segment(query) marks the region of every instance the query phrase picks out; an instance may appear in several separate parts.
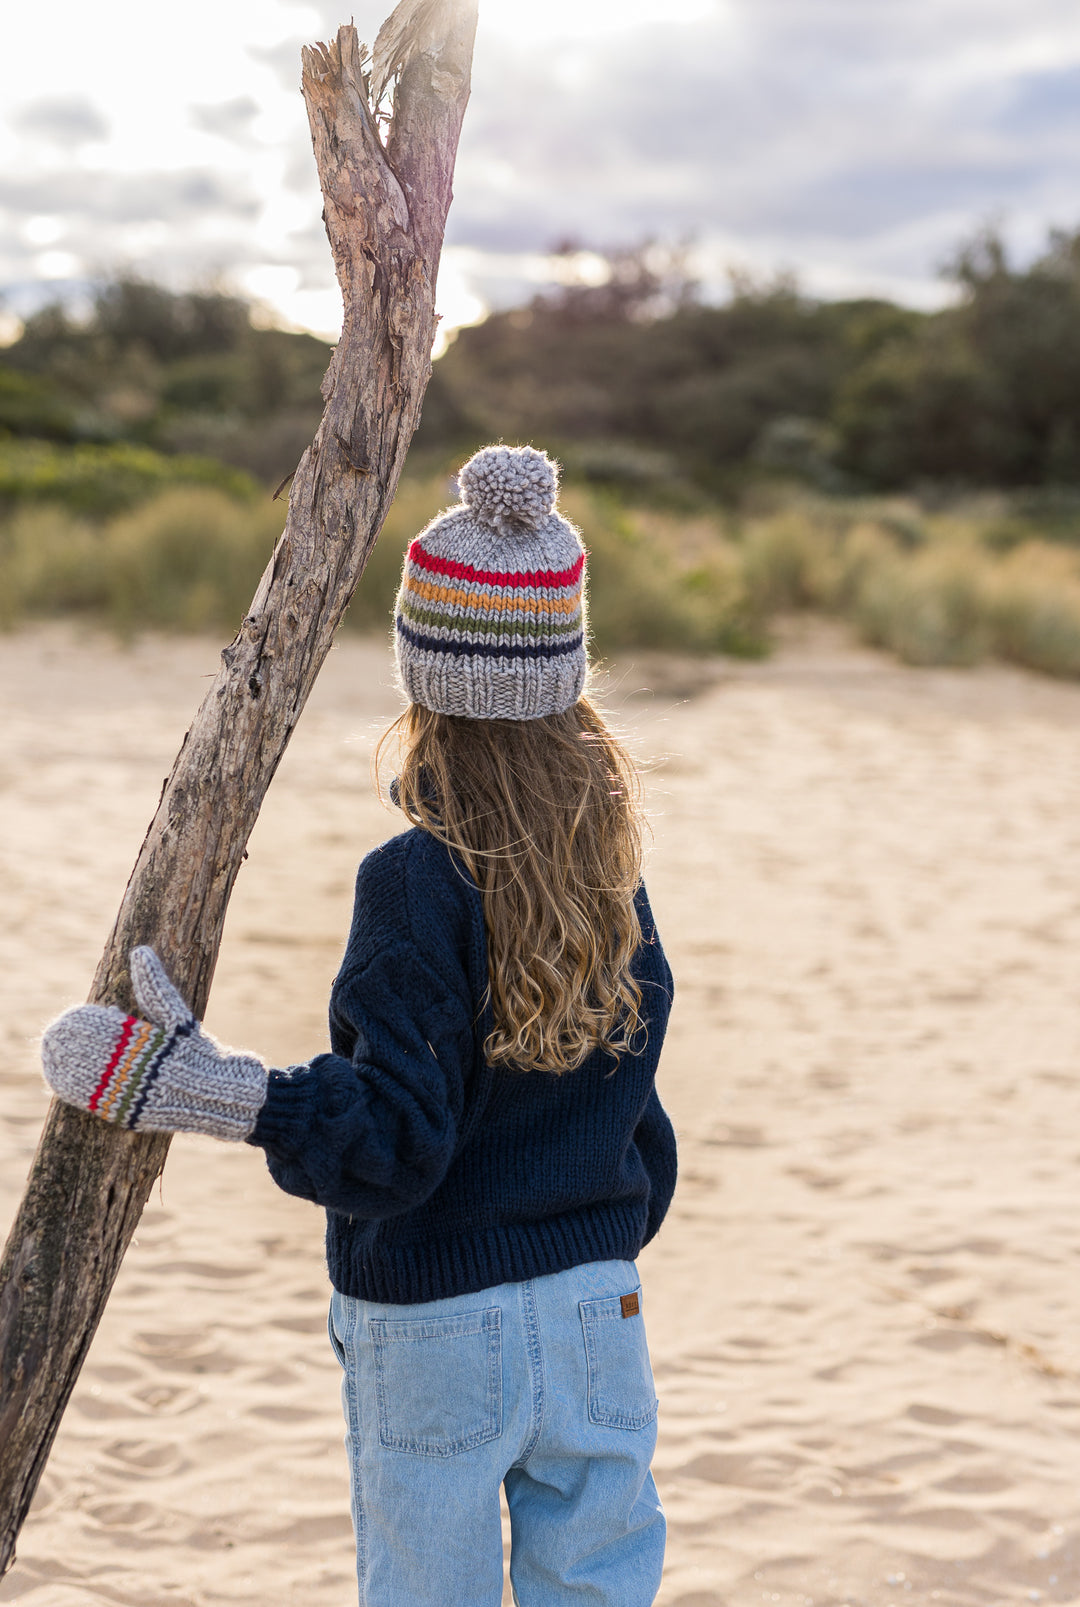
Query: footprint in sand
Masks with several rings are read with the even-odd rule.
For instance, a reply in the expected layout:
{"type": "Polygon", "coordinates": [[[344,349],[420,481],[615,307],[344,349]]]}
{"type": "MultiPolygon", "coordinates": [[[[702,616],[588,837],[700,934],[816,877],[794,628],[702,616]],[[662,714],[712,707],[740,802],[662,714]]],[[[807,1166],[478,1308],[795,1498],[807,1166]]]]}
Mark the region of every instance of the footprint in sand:
{"type": "Polygon", "coordinates": [[[107,1464],[111,1464],[114,1471],[118,1469],[140,1477],[166,1477],[185,1470],[191,1465],[190,1459],[182,1454],[178,1446],[171,1442],[158,1443],[147,1440],[115,1440],[104,1445],[101,1450],[107,1464]]]}
{"type": "Polygon", "coordinates": [[[186,1333],[178,1331],[165,1333],[143,1332],[133,1336],[133,1348],[164,1371],[176,1371],[188,1373],[218,1373],[233,1371],[243,1360],[240,1354],[209,1347],[204,1331],[186,1333]]]}
{"type": "Polygon", "coordinates": [[[904,1415],[917,1422],[937,1426],[954,1426],[967,1420],[963,1415],[947,1409],[927,1404],[914,1404],[908,1407],[904,1415]]]}
{"type": "Polygon", "coordinates": [[[186,1386],[155,1383],[142,1386],[132,1392],[133,1396],[155,1414],[179,1415],[194,1410],[205,1402],[205,1398],[196,1390],[186,1386]]]}

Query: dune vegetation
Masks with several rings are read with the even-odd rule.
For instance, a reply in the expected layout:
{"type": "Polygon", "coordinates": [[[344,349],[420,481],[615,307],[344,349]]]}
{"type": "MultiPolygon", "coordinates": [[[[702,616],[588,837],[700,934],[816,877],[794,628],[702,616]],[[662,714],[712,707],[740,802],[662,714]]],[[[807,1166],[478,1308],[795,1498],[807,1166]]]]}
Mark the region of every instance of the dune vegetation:
{"type": "MultiPolygon", "coordinates": [[[[808,609],[850,621],[865,642],[885,648],[909,663],[967,665],[995,656],[1057,676],[1080,677],[1080,546],[1054,538],[1053,523],[1024,512],[1015,499],[982,497],[933,513],[901,498],[839,499],[785,487],[759,491],[743,507],[686,513],[625,501],[609,491],[571,482],[561,499],[565,512],[580,528],[589,554],[592,634],[599,653],[642,648],[755,656],[767,652],[775,619],[808,609]]],[[[176,484],[125,512],[98,521],[46,502],[26,503],[0,523],[0,622],[8,627],[33,618],[76,617],[128,637],[148,629],[235,631],[282,525],[284,508],[266,493],[236,496],[218,486],[176,484]]],[[[347,618],[347,629],[387,630],[405,545],[453,495],[448,474],[404,479],[347,618]]]]}
{"type": "MultiPolygon", "coordinates": [[[[808,609],[849,621],[863,639],[915,664],[968,665],[993,656],[1063,677],[1080,673],[1080,237],[1057,233],[1030,268],[1015,270],[992,234],[963,247],[953,267],[956,304],[930,315],[881,301],[817,302],[784,279],[761,285],[737,279],[724,306],[702,305],[678,253],[649,246],[609,254],[605,282],[570,282],[459,334],[435,368],[409,467],[347,620],[349,629],[387,630],[405,544],[453,495],[452,470],[485,439],[533,440],[564,464],[563,509],[579,525],[591,557],[591,629],[599,653],[641,648],[754,655],[767,652],[777,618],[808,609]]],[[[328,346],[313,337],[259,326],[240,299],[124,280],[101,286],[87,318],[46,307],[0,357],[0,625],[60,616],[91,621],[127,637],[146,629],[234,631],[283,523],[284,500],[272,501],[314,431],[328,346]]]]}

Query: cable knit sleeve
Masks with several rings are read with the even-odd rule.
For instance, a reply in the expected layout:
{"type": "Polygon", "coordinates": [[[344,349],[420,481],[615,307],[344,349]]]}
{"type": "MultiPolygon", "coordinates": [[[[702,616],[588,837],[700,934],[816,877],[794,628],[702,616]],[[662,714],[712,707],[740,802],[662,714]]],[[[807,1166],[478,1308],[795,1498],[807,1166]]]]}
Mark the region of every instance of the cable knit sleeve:
{"type": "Polygon", "coordinates": [[[270,1073],[268,1096],[250,1141],[264,1148],[272,1177],[286,1191],[317,1203],[331,1211],[367,1219],[387,1218],[411,1210],[428,1198],[443,1180],[455,1152],[474,1049],[472,994],[465,962],[466,928],[450,875],[433,875],[431,853],[407,834],[369,855],[359,870],[351,938],[331,999],[331,1039],[335,1052],[317,1056],[307,1064],[270,1073]]]}

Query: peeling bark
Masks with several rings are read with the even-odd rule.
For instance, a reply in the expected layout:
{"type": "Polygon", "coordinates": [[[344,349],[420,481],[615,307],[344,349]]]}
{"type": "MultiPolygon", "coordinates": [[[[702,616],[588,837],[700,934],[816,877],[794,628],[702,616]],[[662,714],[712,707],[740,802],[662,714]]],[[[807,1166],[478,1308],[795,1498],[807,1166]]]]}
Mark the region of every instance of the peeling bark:
{"type": "MultiPolygon", "coordinates": [[[[434,291],[460,127],[469,92],[476,0],[403,0],[379,32],[377,98],[397,78],[385,147],[371,99],[372,64],[351,25],[302,53],[302,84],[325,206],[324,217],[344,301],[343,332],[323,383],[325,414],[292,480],[286,526],[237,635],[182,745],[139,855],[91,989],[90,1000],[133,1008],[127,957],[136,944],[151,943],[199,1016],[205,1010],[231,890],[261,804],[390,506],[420,412],[435,331],[434,291]]],[[[54,1101],[0,1268],[0,1575],[10,1567],[18,1534],[119,1266],[167,1152],[168,1136],[127,1133],[54,1101]]]]}

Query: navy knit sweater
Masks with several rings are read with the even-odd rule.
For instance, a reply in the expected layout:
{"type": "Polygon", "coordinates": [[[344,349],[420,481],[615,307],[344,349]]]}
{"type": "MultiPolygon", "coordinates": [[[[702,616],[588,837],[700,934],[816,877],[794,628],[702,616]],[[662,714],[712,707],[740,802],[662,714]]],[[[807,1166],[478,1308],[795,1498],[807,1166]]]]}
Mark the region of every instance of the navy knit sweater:
{"type": "Polygon", "coordinates": [[[566,1075],[491,1068],[481,1048],[492,1023],[486,1004],[487,952],[481,900],[475,885],[438,839],[415,827],[370,853],[359,868],[351,934],[330,1002],[331,1053],[270,1076],[268,1096],[250,1141],[266,1150],[271,1175],[284,1190],[326,1207],[328,1268],[334,1287],[351,1296],[398,1304],[427,1301],[555,1272],[592,1260],[633,1258],[658,1229],[674,1189],[676,1165],[674,1133],[653,1087],[670,1006],[672,981],[643,888],[637,898],[644,938],[632,966],[642,989],[647,1042],[639,1055],[597,1053],[566,1075]]]}

